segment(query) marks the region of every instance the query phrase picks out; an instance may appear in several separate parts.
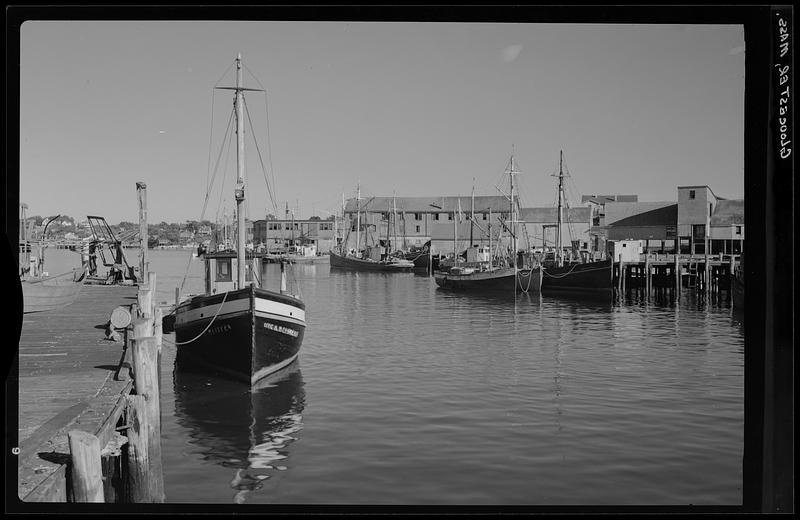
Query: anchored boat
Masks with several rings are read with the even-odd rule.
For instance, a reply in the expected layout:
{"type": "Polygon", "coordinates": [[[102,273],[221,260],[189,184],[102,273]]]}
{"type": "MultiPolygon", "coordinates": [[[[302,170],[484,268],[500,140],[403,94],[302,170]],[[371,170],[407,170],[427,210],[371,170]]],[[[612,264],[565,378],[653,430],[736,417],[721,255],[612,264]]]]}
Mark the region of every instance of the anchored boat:
{"type": "Polygon", "coordinates": [[[356,243],[355,248],[347,249],[349,230],[341,244],[335,249],[330,251],[330,257],[329,261],[332,268],[340,268],[364,271],[402,272],[412,270],[415,262],[405,259],[402,253],[395,255],[390,252],[388,237],[384,247],[377,245],[369,246],[365,244],[362,250],[361,239],[361,193],[359,184],[357,198],[357,204],[356,243]]]}
{"type": "MultiPolygon", "coordinates": [[[[511,239],[511,254],[506,253],[499,255],[492,254],[491,239],[491,230],[489,230],[490,246],[470,246],[466,252],[466,263],[456,263],[447,269],[434,272],[435,283],[441,288],[467,291],[490,292],[506,292],[514,295],[517,291],[539,293],[542,279],[540,266],[521,265],[517,249],[517,201],[515,197],[514,175],[519,172],[514,169],[514,158],[512,154],[507,172],[510,179],[510,202],[511,228],[507,228],[511,239]]],[[[474,225],[474,206],[473,206],[471,220],[474,225]]],[[[454,259],[458,260],[458,255],[454,252],[454,259]]],[[[454,230],[454,237],[458,233],[454,230]]]]}
{"type": "Polygon", "coordinates": [[[562,229],[564,201],[564,191],[563,180],[565,175],[563,169],[563,150],[560,155],[558,179],[558,218],[556,230],[556,249],[552,260],[544,259],[543,264],[543,275],[541,287],[543,293],[550,292],[591,293],[600,296],[613,297],[613,260],[609,258],[601,260],[587,262],[571,260],[565,260],[562,242],[562,229]]]}
{"type": "Polygon", "coordinates": [[[245,248],[245,227],[243,205],[245,200],[244,175],[243,97],[245,91],[258,90],[243,87],[241,54],[236,57],[236,87],[215,87],[234,91],[234,112],[238,150],[237,159],[237,182],[234,192],[237,209],[237,246],[235,251],[220,251],[204,254],[205,270],[205,292],[183,301],[175,308],[176,364],[184,366],[198,365],[207,367],[253,384],[290,364],[298,357],[306,326],[304,302],[298,297],[287,292],[285,263],[281,263],[280,290],[274,291],[263,288],[263,279],[259,279],[261,260],[254,255],[248,259],[245,248]]]}

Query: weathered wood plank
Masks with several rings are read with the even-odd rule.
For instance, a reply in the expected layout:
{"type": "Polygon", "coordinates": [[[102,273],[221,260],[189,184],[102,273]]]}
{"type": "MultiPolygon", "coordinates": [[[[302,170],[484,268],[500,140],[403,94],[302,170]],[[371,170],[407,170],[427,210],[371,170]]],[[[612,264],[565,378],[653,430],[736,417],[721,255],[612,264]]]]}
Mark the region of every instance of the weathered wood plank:
{"type": "Polygon", "coordinates": [[[129,381],[114,381],[113,375],[122,351],[122,345],[106,339],[105,329],[110,311],[121,305],[128,305],[136,301],[137,286],[87,286],[74,303],[64,308],[42,313],[24,315],[19,345],[17,389],[18,393],[18,437],[25,440],[18,461],[18,494],[24,501],[54,501],[63,500],[65,486],[64,459],[69,453],[67,430],[80,430],[96,435],[104,446],[119,419],[119,397],[130,390],[129,381]]]}

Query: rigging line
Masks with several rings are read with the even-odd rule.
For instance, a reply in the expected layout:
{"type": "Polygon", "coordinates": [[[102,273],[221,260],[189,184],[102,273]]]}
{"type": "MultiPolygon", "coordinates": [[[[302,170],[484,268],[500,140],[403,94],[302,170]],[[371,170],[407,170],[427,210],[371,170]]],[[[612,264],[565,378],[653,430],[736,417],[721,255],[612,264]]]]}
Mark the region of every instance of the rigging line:
{"type": "Polygon", "coordinates": [[[244,103],[245,110],[249,124],[250,124],[251,132],[254,137],[254,141],[256,148],[257,153],[264,175],[267,191],[272,202],[273,207],[277,209],[277,206],[275,196],[269,181],[267,177],[263,159],[257,140],[255,138],[255,132],[252,121],[247,104],[246,99],[244,103]]]}
{"type": "MultiPolygon", "coordinates": [[[[221,310],[225,302],[230,291],[226,291],[224,295],[223,299],[217,311],[205,329],[193,339],[183,342],[171,342],[166,340],[174,345],[183,345],[191,343],[195,341],[208,331],[211,326],[215,321],[221,310]]],[[[164,339],[162,336],[162,342],[164,339]]]]}
{"type": "MultiPolygon", "coordinates": [[[[207,178],[207,189],[202,211],[199,221],[203,222],[207,208],[211,193],[211,189],[218,173],[219,164],[224,146],[222,146],[218,155],[214,169],[214,173],[211,179],[210,185],[207,178]]],[[[180,289],[182,292],[194,257],[190,255],[181,284],[180,289]]],[[[232,110],[223,139],[223,143],[227,137],[231,128],[231,124],[233,117],[233,112],[232,110]]],[[[210,156],[211,142],[209,145],[209,158],[210,156]]],[[[212,115],[212,121],[213,119],[213,113],[212,115]]]]}
{"type": "Polygon", "coordinates": [[[229,66],[223,74],[215,84],[214,86],[217,87],[219,84],[229,72],[236,62],[236,60],[234,60],[229,66]]]}

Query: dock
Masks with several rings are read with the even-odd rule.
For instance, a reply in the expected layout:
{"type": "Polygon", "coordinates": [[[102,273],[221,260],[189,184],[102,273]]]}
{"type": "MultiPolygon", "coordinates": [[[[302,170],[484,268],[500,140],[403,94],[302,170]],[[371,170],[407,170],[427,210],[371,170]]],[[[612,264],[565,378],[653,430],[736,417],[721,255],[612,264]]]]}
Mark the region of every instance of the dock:
{"type": "Polygon", "coordinates": [[[621,294],[630,289],[643,290],[648,293],[655,289],[673,289],[688,288],[707,293],[730,292],[733,275],[741,260],[741,256],[733,254],[694,255],[686,254],[644,253],[632,261],[617,260],[614,264],[613,275],[613,285],[621,294]]]}
{"type": "Polygon", "coordinates": [[[60,309],[24,315],[19,343],[18,370],[12,370],[10,384],[17,376],[18,390],[18,446],[13,450],[18,462],[18,498],[24,502],[163,502],[163,478],[160,459],[160,437],[148,447],[145,431],[160,433],[159,389],[145,386],[155,377],[147,372],[160,370],[161,310],[151,304],[156,275],[151,272],[153,285],[84,285],[76,301],[60,309]],[[141,417],[144,409],[150,414],[150,406],[155,406],[155,420],[141,417]],[[149,475],[144,483],[136,481],[136,472],[149,475]],[[124,327],[114,327],[120,315],[126,318],[124,327]],[[151,430],[137,431],[140,423],[151,430]],[[143,436],[144,450],[137,444],[143,436]],[[142,355],[142,347],[151,352],[142,355]]]}

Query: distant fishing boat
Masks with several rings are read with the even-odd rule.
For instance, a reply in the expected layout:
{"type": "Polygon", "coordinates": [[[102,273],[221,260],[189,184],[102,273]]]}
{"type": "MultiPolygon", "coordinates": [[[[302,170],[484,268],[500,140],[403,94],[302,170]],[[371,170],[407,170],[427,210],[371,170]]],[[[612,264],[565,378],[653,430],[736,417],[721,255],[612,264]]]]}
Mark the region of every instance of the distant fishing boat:
{"type": "Polygon", "coordinates": [[[334,249],[330,251],[330,267],[364,271],[402,272],[412,270],[415,262],[405,259],[402,253],[396,254],[390,253],[390,244],[388,238],[384,246],[374,245],[361,247],[361,193],[359,184],[357,196],[357,206],[356,241],[355,248],[347,249],[348,238],[350,234],[349,229],[343,241],[334,249]]]}
{"type": "Polygon", "coordinates": [[[543,260],[543,274],[541,288],[542,292],[571,292],[613,296],[613,260],[609,258],[597,261],[583,262],[582,259],[565,261],[561,231],[563,221],[564,193],[563,150],[560,154],[558,192],[558,217],[556,231],[556,248],[552,260],[547,258],[543,260]]]}
{"type": "Polygon", "coordinates": [[[84,282],[85,271],[78,269],[54,276],[34,277],[21,280],[24,306],[23,312],[28,313],[48,311],[58,309],[69,305],[75,301],[81,292],[84,282]]]}
{"type": "Polygon", "coordinates": [[[289,365],[298,357],[306,326],[304,301],[286,291],[285,261],[281,263],[280,291],[273,291],[263,288],[263,280],[258,280],[260,261],[254,255],[248,259],[246,255],[244,210],[245,193],[243,177],[244,169],[244,92],[257,89],[245,88],[242,83],[242,60],[239,54],[236,59],[236,87],[215,87],[234,91],[234,110],[236,125],[238,179],[234,193],[237,206],[237,246],[235,251],[217,251],[204,254],[205,270],[205,293],[190,297],[175,308],[176,365],[190,366],[195,364],[225,373],[252,384],[289,365]]]}
{"type": "MultiPolygon", "coordinates": [[[[493,255],[491,244],[491,229],[489,229],[490,247],[472,245],[466,252],[466,263],[457,263],[459,256],[454,248],[454,264],[448,268],[434,272],[435,284],[444,289],[483,292],[506,292],[514,295],[517,291],[538,293],[541,286],[542,274],[541,267],[529,265],[520,267],[520,260],[517,245],[517,202],[514,197],[515,193],[514,176],[517,172],[514,167],[514,158],[512,154],[508,172],[510,180],[510,203],[511,227],[508,231],[511,239],[511,253],[506,252],[501,255],[493,255]]],[[[456,221],[454,217],[454,238],[457,234],[456,221]]],[[[474,225],[474,204],[470,222],[474,225]]]]}
{"type": "Polygon", "coordinates": [[[45,225],[38,248],[37,256],[31,256],[33,249],[31,242],[31,231],[23,226],[26,220],[25,212],[27,205],[21,203],[21,231],[19,269],[19,273],[23,296],[23,313],[43,312],[58,309],[71,304],[76,300],[82,289],[85,280],[86,270],[82,268],[76,268],[61,274],[49,276],[45,270],[45,258],[43,241],[48,225],[60,215],[51,218],[45,225]]]}

